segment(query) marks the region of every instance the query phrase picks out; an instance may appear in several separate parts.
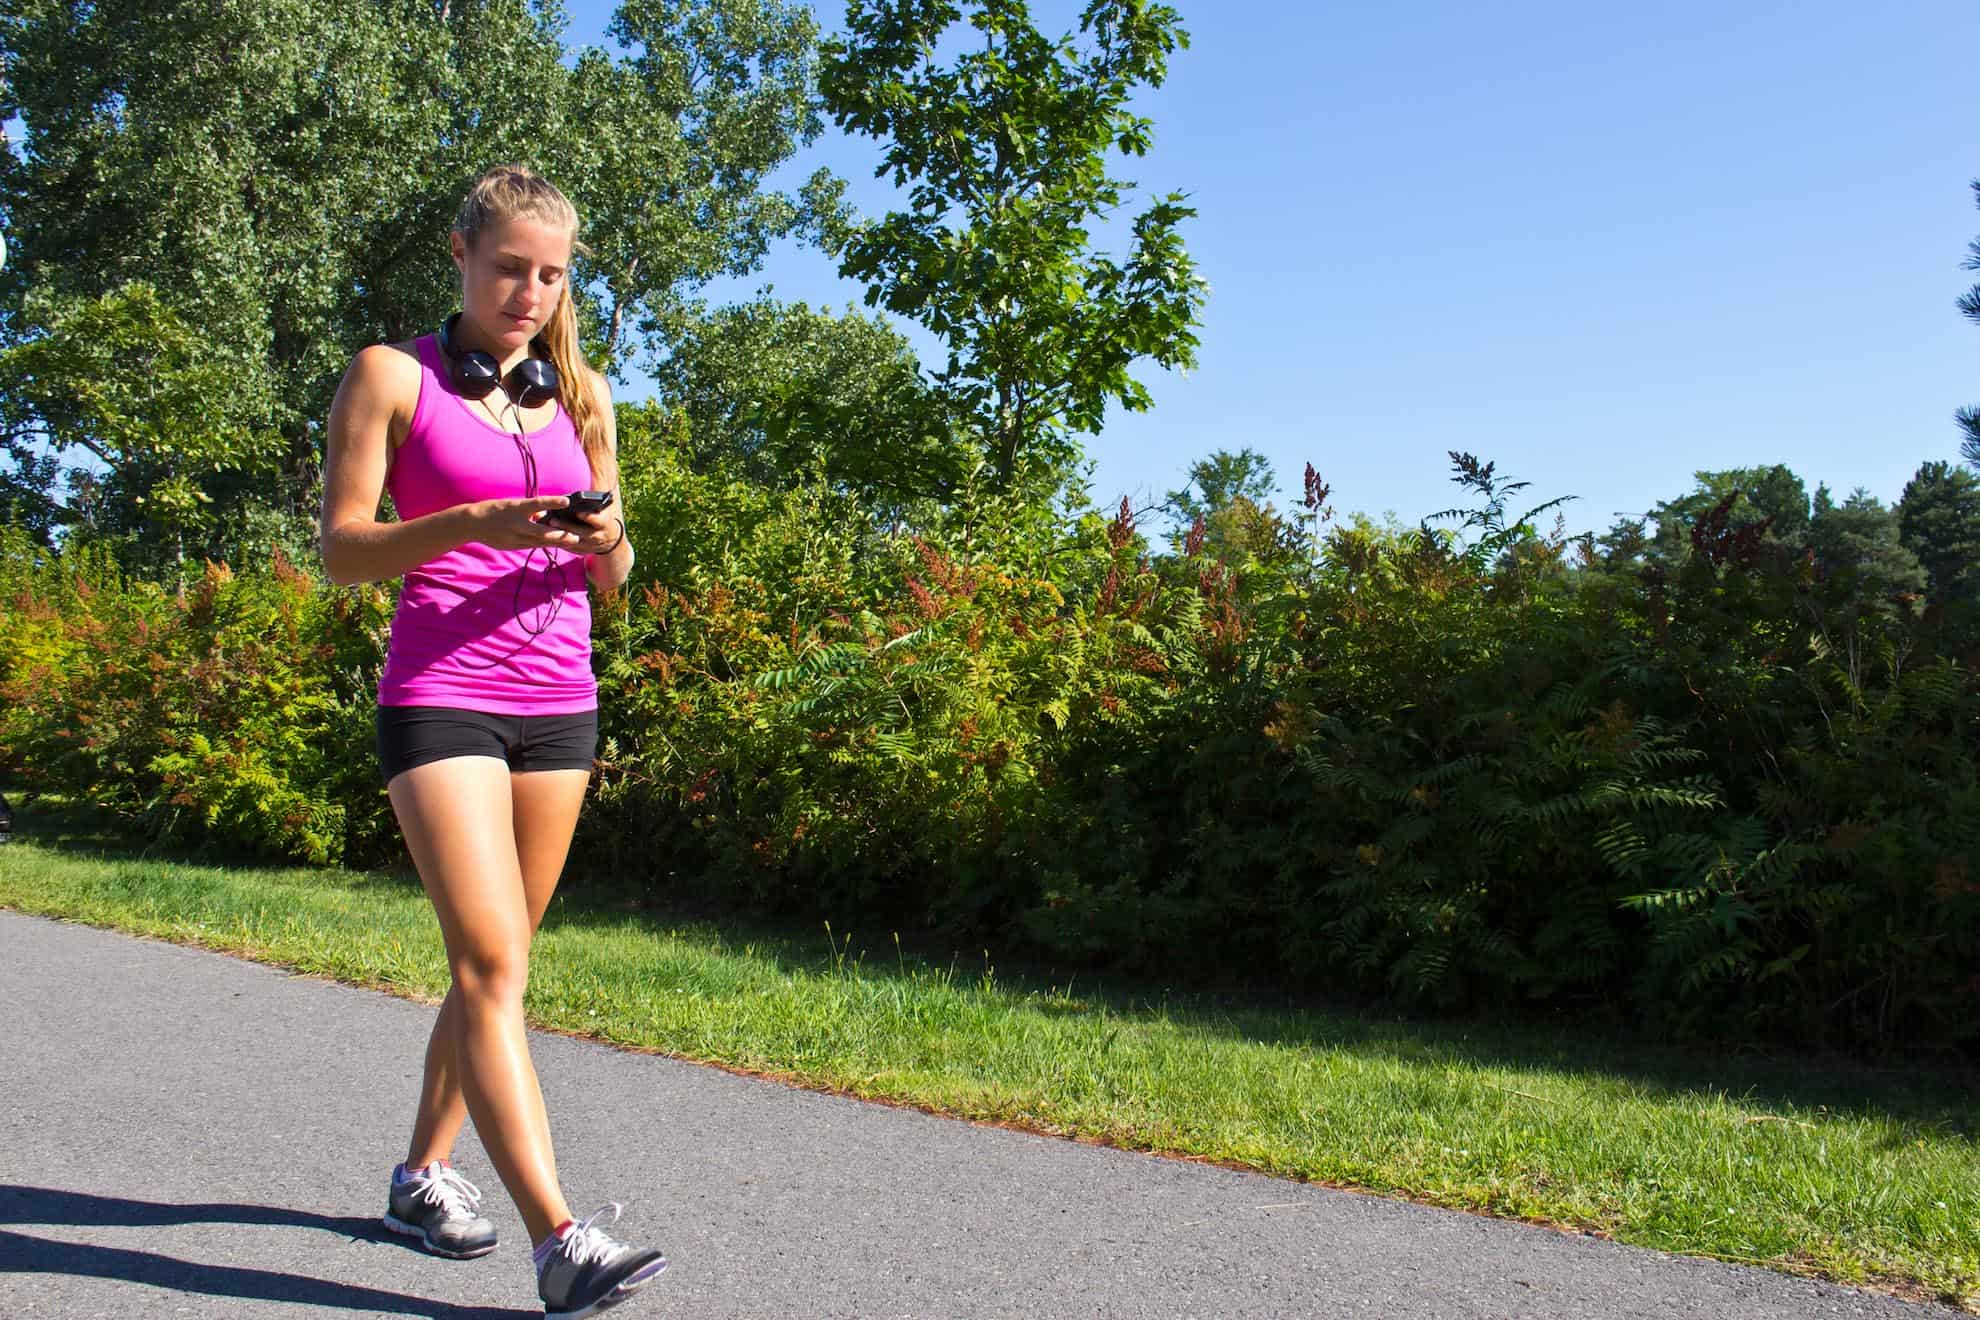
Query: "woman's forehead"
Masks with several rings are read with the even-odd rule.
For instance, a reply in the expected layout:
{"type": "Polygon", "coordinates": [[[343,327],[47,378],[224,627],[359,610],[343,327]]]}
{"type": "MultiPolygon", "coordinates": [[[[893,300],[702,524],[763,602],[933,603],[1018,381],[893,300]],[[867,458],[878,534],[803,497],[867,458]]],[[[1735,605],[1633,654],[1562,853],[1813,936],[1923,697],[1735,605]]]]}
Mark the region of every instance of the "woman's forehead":
{"type": "Polygon", "coordinates": [[[479,246],[493,253],[507,252],[526,257],[536,264],[564,267],[569,265],[574,236],[568,228],[528,216],[515,216],[489,223],[479,236],[479,246]]]}

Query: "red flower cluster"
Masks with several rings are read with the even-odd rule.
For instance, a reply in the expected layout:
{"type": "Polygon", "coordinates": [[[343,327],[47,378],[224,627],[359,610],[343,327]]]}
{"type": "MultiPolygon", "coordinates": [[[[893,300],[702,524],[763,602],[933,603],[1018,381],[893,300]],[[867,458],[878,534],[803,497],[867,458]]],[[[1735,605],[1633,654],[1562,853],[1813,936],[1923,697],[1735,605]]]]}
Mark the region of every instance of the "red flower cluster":
{"type": "Polygon", "coordinates": [[[906,584],[915,601],[917,609],[924,618],[933,620],[941,613],[941,607],[927,587],[911,574],[906,580],[906,584]]]}
{"type": "Polygon", "coordinates": [[[1320,478],[1310,461],[1305,467],[1303,503],[1308,510],[1320,515],[1324,519],[1331,516],[1331,510],[1325,509],[1325,504],[1331,493],[1331,487],[1320,478]]]}
{"type": "Polygon", "coordinates": [[[1131,541],[1134,531],[1135,521],[1129,498],[1123,495],[1116,516],[1109,526],[1108,533],[1109,546],[1117,553],[1131,541]]]}

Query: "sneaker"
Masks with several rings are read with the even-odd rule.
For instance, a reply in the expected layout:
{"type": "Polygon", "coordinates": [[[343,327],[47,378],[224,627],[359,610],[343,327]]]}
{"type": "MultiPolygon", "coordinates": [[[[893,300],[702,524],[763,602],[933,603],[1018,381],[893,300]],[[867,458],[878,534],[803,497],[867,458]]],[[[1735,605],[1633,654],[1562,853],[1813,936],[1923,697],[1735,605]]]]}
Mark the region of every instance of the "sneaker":
{"type": "Polygon", "coordinates": [[[539,1249],[538,1269],[539,1295],[545,1307],[546,1320],[580,1320],[625,1302],[636,1288],[667,1269],[668,1261],[658,1250],[640,1250],[616,1241],[594,1223],[609,1210],[615,1223],[622,1208],[614,1202],[600,1209],[576,1225],[560,1239],[539,1249]]]}
{"type": "Polygon", "coordinates": [[[453,1259],[469,1259],[487,1254],[498,1244],[495,1226],[477,1213],[481,1197],[480,1191],[449,1165],[437,1161],[423,1170],[413,1170],[406,1181],[393,1178],[383,1223],[394,1232],[418,1238],[430,1253],[453,1259]]]}

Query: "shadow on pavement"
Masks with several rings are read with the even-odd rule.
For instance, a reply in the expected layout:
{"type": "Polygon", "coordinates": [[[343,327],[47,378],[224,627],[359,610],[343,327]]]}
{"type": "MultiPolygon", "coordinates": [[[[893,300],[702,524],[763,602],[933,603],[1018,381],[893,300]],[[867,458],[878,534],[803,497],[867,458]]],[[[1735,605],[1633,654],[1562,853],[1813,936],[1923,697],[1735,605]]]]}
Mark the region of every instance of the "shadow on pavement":
{"type": "MultiPolygon", "coordinates": [[[[429,1317],[433,1320],[514,1320],[541,1315],[538,1311],[486,1306],[469,1307],[278,1271],[188,1261],[147,1251],[65,1242],[0,1229],[0,1274],[58,1274],[143,1284],[179,1292],[256,1301],[278,1302],[375,1314],[429,1317]]],[[[398,1242],[373,1219],[329,1216],[279,1207],[238,1204],[179,1204],[150,1202],[15,1185],[0,1185],[0,1223],[121,1227],[146,1227],[206,1223],[299,1227],[332,1232],[352,1239],[398,1242]]]]}
{"type": "Polygon", "coordinates": [[[328,1216],[284,1207],[240,1204],[162,1203],[100,1196],[58,1189],[0,1184],[0,1224],[144,1227],[207,1223],[313,1228],[335,1233],[354,1239],[399,1243],[403,1241],[385,1230],[377,1218],[328,1216]]]}

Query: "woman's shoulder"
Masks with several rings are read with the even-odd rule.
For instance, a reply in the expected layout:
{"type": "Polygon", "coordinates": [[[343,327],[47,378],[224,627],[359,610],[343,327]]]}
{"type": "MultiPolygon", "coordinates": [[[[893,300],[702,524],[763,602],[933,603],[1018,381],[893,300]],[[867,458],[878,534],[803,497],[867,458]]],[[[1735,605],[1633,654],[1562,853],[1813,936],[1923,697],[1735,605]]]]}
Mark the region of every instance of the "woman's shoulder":
{"type": "Polygon", "coordinates": [[[380,382],[407,379],[417,382],[422,365],[417,338],[393,342],[372,344],[361,349],[354,355],[350,370],[353,375],[380,382]]]}
{"type": "Polygon", "coordinates": [[[367,344],[351,357],[347,377],[365,386],[403,386],[408,383],[417,388],[420,383],[420,341],[415,338],[403,338],[391,344],[367,344]]]}
{"type": "Polygon", "coordinates": [[[347,380],[361,387],[395,394],[410,386],[416,397],[422,366],[416,339],[365,346],[355,354],[346,373],[347,380]]]}
{"type": "Polygon", "coordinates": [[[422,378],[422,366],[416,339],[369,345],[355,354],[347,371],[344,388],[357,406],[389,415],[389,435],[394,449],[405,439],[419,402],[422,378]]]}

